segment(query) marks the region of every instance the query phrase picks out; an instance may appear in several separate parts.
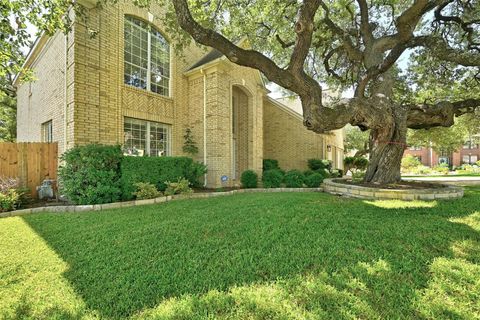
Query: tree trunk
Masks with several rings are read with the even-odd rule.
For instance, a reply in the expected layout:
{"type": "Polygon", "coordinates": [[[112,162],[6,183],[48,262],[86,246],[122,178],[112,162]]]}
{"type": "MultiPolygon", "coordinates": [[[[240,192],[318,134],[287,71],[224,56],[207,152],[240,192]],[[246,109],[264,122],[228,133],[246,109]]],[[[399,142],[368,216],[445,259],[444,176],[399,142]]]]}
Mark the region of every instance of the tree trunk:
{"type": "Polygon", "coordinates": [[[401,161],[406,145],[406,136],[407,128],[406,124],[407,112],[406,108],[399,106],[392,107],[393,115],[393,121],[391,125],[386,124],[385,127],[370,130],[370,160],[365,177],[364,182],[379,184],[389,184],[399,182],[401,179],[400,171],[401,161]]]}

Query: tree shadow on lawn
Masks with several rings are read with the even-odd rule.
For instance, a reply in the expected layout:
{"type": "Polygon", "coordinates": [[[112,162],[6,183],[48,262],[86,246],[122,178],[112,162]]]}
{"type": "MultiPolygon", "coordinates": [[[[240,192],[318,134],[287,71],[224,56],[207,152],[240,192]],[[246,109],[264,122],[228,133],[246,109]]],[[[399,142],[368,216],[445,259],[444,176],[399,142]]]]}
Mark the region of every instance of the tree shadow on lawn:
{"type": "MultiPolygon", "coordinates": [[[[418,318],[419,314],[414,304],[420,290],[426,287],[430,278],[429,266],[436,257],[456,258],[451,245],[458,241],[470,241],[477,245],[480,241],[480,233],[465,224],[452,221],[472,214],[480,208],[480,189],[472,189],[464,199],[451,202],[440,202],[429,205],[422,202],[404,209],[401,202],[388,208],[366,201],[346,199],[318,193],[278,194],[247,194],[221,198],[177,201],[160,205],[78,214],[47,214],[24,216],[25,221],[69,264],[69,269],[64,275],[89,307],[105,317],[117,318],[126,317],[161,304],[166,299],[201,295],[211,291],[224,292],[237,288],[279,282],[287,287],[301,280],[315,279],[362,301],[381,318],[418,318]],[[352,287],[352,281],[361,285],[352,287]]],[[[335,303],[335,295],[327,290],[315,298],[329,318],[342,319],[355,312],[335,303]]],[[[308,297],[294,297],[300,305],[308,297]]]]}

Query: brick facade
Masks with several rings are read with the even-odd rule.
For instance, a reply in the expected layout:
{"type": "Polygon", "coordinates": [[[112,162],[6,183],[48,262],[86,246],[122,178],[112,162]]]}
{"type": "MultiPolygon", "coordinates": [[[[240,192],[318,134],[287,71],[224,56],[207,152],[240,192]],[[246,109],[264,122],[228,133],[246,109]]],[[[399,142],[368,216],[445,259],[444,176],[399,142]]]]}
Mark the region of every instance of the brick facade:
{"type": "Polygon", "coordinates": [[[207,186],[212,187],[239,185],[238,177],[245,169],[253,169],[260,174],[263,158],[278,158],[285,169],[306,168],[306,159],[313,157],[333,159],[336,167],[341,167],[343,156],[343,140],[338,134],[318,135],[308,131],[302,124],[302,117],[278,103],[272,103],[258,71],[232,64],[224,56],[192,68],[209,51],[193,44],[179,55],[172,49],[170,53],[170,93],[168,97],[124,84],[124,20],[126,15],[133,16],[151,24],[170,41],[160,22],[163,11],[158,5],[152,5],[149,12],[126,1],[100,8],[92,7],[88,9],[88,28],[99,31],[93,38],[82,21],[74,20],[72,31],[66,36],[60,33],[50,38],[43,36],[28,60],[36,73],[37,82],[17,84],[18,92],[18,141],[41,141],[41,123],[53,120],[53,140],[59,142],[60,153],[72,146],[93,143],[124,144],[124,117],[158,122],[170,126],[171,136],[171,155],[183,155],[182,149],[186,127],[190,129],[200,150],[195,159],[208,165],[207,186]],[[228,182],[221,182],[222,176],[228,176],[228,182]],[[330,152],[326,152],[326,145],[331,145],[330,152]]]}
{"type": "Polygon", "coordinates": [[[407,148],[404,152],[404,156],[408,155],[412,155],[418,158],[424,166],[432,167],[437,165],[443,162],[447,161],[447,163],[453,166],[459,166],[463,164],[473,164],[480,159],[480,145],[473,145],[471,146],[460,146],[457,151],[447,154],[439,154],[431,148],[421,147],[423,148],[407,148]]]}

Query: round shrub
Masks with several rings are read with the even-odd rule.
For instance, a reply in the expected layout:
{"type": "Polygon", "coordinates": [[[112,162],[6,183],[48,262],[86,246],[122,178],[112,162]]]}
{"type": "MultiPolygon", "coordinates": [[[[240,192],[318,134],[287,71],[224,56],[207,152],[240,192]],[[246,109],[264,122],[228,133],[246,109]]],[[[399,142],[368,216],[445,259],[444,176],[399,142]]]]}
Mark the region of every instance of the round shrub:
{"type": "Polygon", "coordinates": [[[72,203],[81,205],[92,204],[100,204],[120,201],[121,191],[120,181],[121,177],[120,164],[123,157],[121,147],[117,146],[98,145],[92,144],[93,145],[77,146],[68,150],[62,155],[61,159],[63,163],[59,170],[59,178],[61,191],[72,203]]]}
{"type": "Polygon", "coordinates": [[[241,176],[241,183],[243,188],[256,188],[257,186],[258,177],[257,173],[252,170],[247,170],[243,172],[241,176]]]}
{"type": "Polygon", "coordinates": [[[288,171],[285,175],[284,180],[286,187],[293,188],[299,188],[303,186],[303,183],[305,178],[302,172],[298,170],[290,170],[292,171],[288,171]]]}
{"type": "Polygon", "coordinates": [[[284,177],[283,173],[280,170],[276,169],[271,169],[273,170],[268,170],[263,172],[263,178],[262,176],[263,186],[266,188],[276,188],[280,187],[284,177]]]}
{"type": "Polygon", "coordinates": [[[313,173],[305,178],[304,182],[307,187],[312,188],[316,188],[320,186],[324,179],[324,175],[323,177],[320,173],[313,173]]]}
{"type": "Polygon", "coordinates": [[[363,157],[356,157],[354,158],[354,162],[353,164],[356,169],[361,170],[366,170],[366,167],[367,169],[369,163],[368,159],[367,159],[363,157]]]}
{"type": "Polygon", "coordinates": [[[263,162],[263,171],[265,171],[275,169],[280,169],[278,162],[278,160],[272,159],[264,159],[263,162]]]}
{"type": "Polygon", "coordinates": [[[307,160],[309,169],[316,171],[323,169],[331,170],[332,166],[332,161],[324,159],[309,159],[307,160]]]}

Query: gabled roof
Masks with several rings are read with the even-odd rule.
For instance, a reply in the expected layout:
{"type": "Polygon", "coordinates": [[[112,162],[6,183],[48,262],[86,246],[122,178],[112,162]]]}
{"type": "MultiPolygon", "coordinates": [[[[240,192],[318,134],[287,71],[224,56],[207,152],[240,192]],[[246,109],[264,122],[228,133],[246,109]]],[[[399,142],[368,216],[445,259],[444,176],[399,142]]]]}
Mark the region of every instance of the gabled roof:
{"type": "Polygon", "coordinates": [[[196,68],[206,64],[222,57],[223,55],[221,52],[215,49],[212,50],[204,56],[201,59],[191,66],[188,70],[192,70],[196,68]]]}

